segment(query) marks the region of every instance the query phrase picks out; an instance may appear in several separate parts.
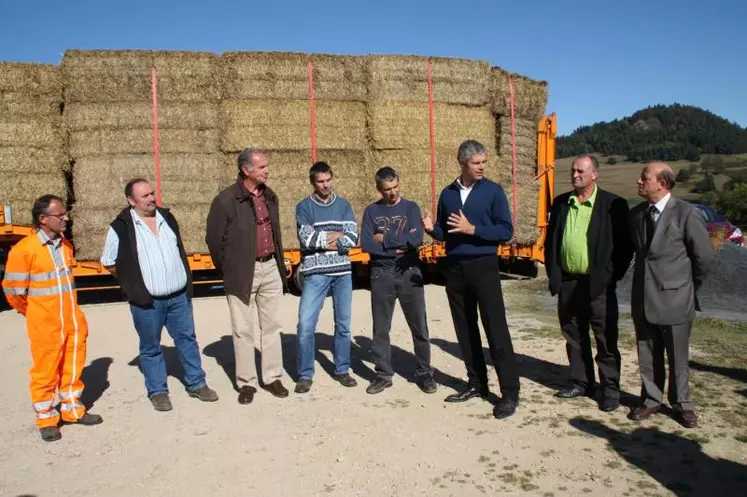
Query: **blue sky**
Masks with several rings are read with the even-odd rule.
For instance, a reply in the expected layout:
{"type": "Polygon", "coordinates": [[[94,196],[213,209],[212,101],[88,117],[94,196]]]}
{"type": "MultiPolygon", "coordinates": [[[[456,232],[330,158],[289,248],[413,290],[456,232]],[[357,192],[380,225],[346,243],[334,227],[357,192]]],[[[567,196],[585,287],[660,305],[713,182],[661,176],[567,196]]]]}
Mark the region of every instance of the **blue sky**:
{"type": "Polygon", "coordinates": [[[747,127],[747,1],[739,0],[519,1],[409,1],[405,0],[285,2],[163,0],[94,1],[88,0],[64,2],[2,0],[0,7],[0,60],[58,63],[65,49],[154,49],[222,51],[237,50],[275,50],[353,54],[410,54],[459,57],[486,60],[505,69],[550,82],[549,112],[557,112],[562,135],[581,125],[622,117],[648,105],[678,102],[702,107],[747,127]]]}

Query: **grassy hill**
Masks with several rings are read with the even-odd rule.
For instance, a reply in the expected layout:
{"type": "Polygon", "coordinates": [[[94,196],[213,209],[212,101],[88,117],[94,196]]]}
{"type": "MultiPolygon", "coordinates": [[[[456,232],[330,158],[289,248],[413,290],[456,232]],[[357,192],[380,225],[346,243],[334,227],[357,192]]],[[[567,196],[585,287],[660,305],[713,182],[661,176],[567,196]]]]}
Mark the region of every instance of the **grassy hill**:
{"type": "MultiPolygon", "coordinates": [[[[623,156],[604,156],[600,154],[595,154],[600,162],[600,169],[598,182],[600,186],[627,199],[631,206],[641,201],[637,194],[636,182],[645,164],[641,163],[628,161],[623,156]],[[614,164],[607,164],[611,157],[614,164]]],[[[691,192],[694,186],[704,178],[701,163],[716,155],[702,156],[701,161],[695,163],[686,160],[668,161],[676,171],[693,168],[692,164],[696,164],[698,169],[687,182],[680,182],[675,188],[675,194],[680,197],[691,201],[711,201],[704,194],[691,192]]],[[[721,191],[723,187],[737,172],[747,170],[747,153],[731,155],[721,155],[725,165],[724,172],[713,174],[717,191],[721,191]]],[[[573,156],[556,160],[556,190],[557,194],[571,189],[570,172],[573,156]]]]}

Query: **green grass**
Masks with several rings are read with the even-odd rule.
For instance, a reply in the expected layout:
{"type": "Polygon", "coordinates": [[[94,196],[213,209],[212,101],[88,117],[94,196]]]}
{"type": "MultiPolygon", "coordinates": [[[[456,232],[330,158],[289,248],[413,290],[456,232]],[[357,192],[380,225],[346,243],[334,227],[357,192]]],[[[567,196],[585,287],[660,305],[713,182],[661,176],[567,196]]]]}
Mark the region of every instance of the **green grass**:
{"type": "Polygon", "coordinates": [[[734,368],[747,368],[747,358],[744,353],[747,348],[747,324],[743,322],[737,322],[707,317],[698,317],[694,323],[691,339],[692,345],[711,357],[703,362],[714,366],[734,368]]]}

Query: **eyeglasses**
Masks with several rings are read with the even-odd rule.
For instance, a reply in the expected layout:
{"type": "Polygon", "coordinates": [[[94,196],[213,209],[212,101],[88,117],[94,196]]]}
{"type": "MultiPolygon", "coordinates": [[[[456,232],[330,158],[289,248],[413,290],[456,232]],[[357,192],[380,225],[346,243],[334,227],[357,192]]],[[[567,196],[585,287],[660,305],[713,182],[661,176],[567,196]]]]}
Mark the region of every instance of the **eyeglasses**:
{"type": "Polygon", "coordinates": [[[56,214],[49,213],[45,214],[47,216],[54,217],[60,220],[67,218],[69,219],[69,213],[65,212],[64,213],[56,214]]]}

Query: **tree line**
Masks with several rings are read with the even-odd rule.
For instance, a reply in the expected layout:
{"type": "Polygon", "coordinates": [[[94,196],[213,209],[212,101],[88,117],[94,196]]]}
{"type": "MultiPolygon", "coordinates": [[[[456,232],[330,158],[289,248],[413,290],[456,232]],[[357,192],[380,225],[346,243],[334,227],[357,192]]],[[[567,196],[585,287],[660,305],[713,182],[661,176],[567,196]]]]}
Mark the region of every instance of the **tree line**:
{"type": "Polygon", "coordinates": [[[730,154],[747,153],[747,130],[699,107],[676,104],[666,106],[659,105],[640,110],[626,118],[580,127],[569,135],[557,138],[557,157],[568,157],[588,153],[600,153],[606,155],[623,155],[630,161],[636,162],[652,160],[662,160],[673,161],[683,159],[693,161],[699,161],[701,154],[730,154]]]}

